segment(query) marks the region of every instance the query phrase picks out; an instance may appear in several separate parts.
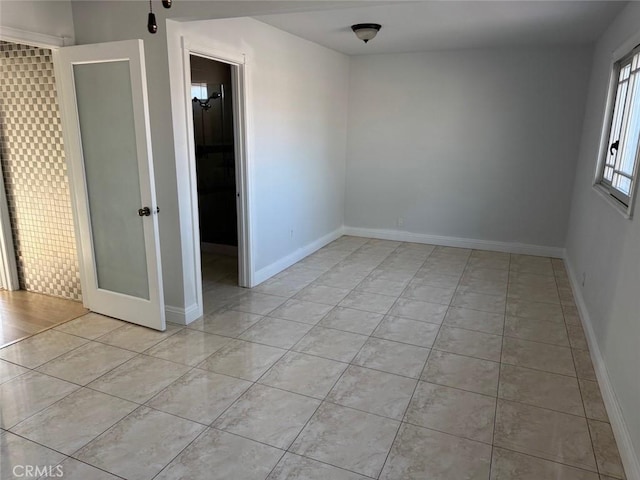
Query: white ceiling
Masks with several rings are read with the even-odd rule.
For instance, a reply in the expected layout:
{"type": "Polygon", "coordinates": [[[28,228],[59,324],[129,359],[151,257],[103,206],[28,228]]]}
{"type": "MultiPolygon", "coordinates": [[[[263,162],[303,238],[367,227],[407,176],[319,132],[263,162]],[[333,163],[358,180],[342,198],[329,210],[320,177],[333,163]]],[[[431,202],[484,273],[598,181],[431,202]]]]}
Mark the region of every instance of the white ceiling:
{"type": "Polygon", "coordinates": [[[514,46],[520,47],[588,44],[594,42],[628,2],[608,1],[513,1],[427,1],[409,2],[397,1],[392,4],[383,4],[362,6],[310,12],[288,13],[255,16],[259,20],[293,34],[349,55],[410,52],[432,50],[514,46]],[[356,38],[349,27],[356,23],[378,23],[383,26],[377,37],[366,44],[356,38]]]}

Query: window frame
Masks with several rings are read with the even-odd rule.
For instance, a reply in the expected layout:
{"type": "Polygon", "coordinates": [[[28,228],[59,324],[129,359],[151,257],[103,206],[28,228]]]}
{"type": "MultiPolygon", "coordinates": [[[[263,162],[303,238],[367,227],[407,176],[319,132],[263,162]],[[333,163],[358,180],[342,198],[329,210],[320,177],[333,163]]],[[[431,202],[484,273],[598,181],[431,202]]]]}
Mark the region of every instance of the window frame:
{"type": "MultiPolygon", "coordinates": [[[[607,163],[611,131],[614,126],[614,115],[618,92],[620,73],[626,66],[630,65],[629,85],[626,91],[625,106],[623,110],[620,140],[626,140],[628,121],[632,100],[640,101],[640,97],[635,99],[632,90],[635,84],[631,85],[631,77],[635,76],[634,82],[640,82],[640,68],[633,69],[633,60],[636,55],[640,56],[640,44],[635,44],[640,40],[637,36],[614,53],[605,112],[602,130],[596,173],[593,185],[601,195],[619,210],[629,220],[632,216],[638,184],[640,180],[640,138],[638,138],[635,148],[635,158],[633,171],[630,177],[627,173],[615,170],[615,164],[613,175],[622,173],[622,176],[629,178],[631,184],[628,196],[605,177],[605,168],[612,168],[607,163]]],[[[622,145],[617,149],[617,153],[622,153],[627,143],[623,141],[622,145]]]]}

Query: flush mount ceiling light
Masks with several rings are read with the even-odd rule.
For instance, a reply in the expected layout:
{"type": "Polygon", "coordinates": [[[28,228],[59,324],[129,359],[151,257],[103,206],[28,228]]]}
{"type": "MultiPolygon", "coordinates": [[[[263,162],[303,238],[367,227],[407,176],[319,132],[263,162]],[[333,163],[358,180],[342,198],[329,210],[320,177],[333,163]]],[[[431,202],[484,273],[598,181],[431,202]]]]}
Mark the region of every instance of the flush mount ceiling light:
{"type": "Polygon", "coordinates": [[[356,36],[365,43],[372,39],[376,36],[378,32],[381,28],[381,24],[370,23],[354,24],[351,27],[356,36]]]}

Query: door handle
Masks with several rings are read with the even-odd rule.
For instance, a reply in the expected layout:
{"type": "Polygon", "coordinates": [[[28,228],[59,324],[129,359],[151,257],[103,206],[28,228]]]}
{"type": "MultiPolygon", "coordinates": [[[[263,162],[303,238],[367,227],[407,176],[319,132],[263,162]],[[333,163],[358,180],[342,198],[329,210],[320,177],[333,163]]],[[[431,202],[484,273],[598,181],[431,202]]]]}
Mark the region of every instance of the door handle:
{"type": "Polygon", "coordinates": [[[142,217],[143,216],[149,216],[151,215],[151,211],[149,207],[144,207],[138,210],[138,215],[142,217]]]}
{"type": "Polygon", "coordinates": [[[614,150],[617,151],[619,146],[619,140],[616,141],[610,145],[610,154],[613,155],[614,155],[614,150]]]}

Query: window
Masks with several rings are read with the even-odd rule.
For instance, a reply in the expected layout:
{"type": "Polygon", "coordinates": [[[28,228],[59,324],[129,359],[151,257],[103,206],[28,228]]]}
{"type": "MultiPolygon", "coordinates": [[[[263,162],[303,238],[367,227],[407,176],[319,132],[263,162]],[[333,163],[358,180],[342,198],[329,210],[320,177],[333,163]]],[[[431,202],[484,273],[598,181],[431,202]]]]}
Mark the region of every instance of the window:
{"type": "Polygon", "coordinates": [[[205,83],[192,83],[191,86],[191,98],[196,98],[204,100],[208,98],[207,88],[207,84],[205,83]]]}
{"type": "Polygon", "coordinates": [[[613,197],[625,206],[629,214],[638,175],[638,166],[640,126],[640,44],[627,55],[615,63],[613,72],[615,81],[611,99],[613,106],[611,113],[606,125],[608,129],[608,142],[604,145],[600,169],[598,173],[598,183],[613,197]]]}

